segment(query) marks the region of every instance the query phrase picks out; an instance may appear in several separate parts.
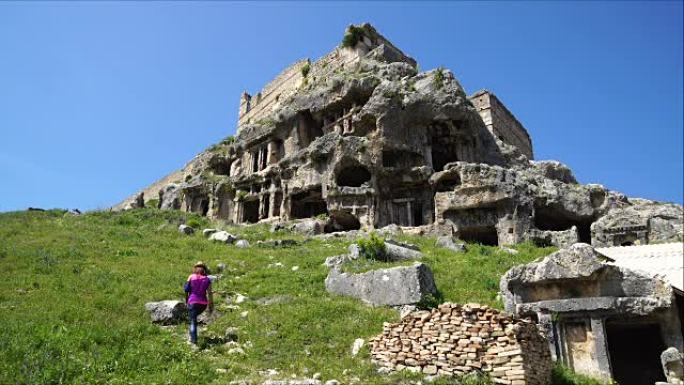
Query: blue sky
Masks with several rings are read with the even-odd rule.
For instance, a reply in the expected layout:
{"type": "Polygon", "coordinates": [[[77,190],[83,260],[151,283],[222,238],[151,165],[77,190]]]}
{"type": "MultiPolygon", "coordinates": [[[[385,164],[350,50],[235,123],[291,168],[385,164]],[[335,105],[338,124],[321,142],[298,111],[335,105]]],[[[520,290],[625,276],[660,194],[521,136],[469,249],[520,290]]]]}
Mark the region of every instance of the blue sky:
{"type": "Polygon", "coordinates": [[[682,203],[683,167],[682,2],[608,2],[337,3],[139,2],[0,2],[0,211],[23,209],[29,206],[91,209],[108,207],[183,164],[201,150],[235,131],[239,96],[244,89],[255,92],[288,64],[305,57],[318,58],[338,44],[348,24],[368,21],[405,52],[417,59],[424,71],[441,65],[452,70],[469,93],[485,87],[495,92],[531,132],[536,159],[557,159],[569,165],[582,183],[600,183],[629,195],[682,203]]]}

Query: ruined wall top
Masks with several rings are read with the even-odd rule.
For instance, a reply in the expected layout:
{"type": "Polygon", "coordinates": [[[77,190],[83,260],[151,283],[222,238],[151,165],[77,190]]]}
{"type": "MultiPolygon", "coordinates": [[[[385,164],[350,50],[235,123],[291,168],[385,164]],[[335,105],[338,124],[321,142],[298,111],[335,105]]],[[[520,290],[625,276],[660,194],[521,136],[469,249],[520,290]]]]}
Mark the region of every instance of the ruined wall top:
{"type": "Polygon", "coordinates": [[[475,107],[489,130],[493,135],[504,142],[517,147],[529,160],[534,159],[531,137],[525,128],[503,103],[499,99],[493,92],[483,89],[468,97],[475,107]]]}
{"type": "Polygon", "coordinates": [[[329,53],[312,63],[308,58],[300,60],[289,66],[280,73],[259,92],[254,95],[244,92],[241,97],[239,111],[237,133],[245,124],[257,123],[268,119],[270,114],[279,108],[282,102],[297,91],[305,82],[305,77],[310,73],[314,78],[323,77],[356,62],[375,48],[383,45],[386,50],[384,56],[390,61],[404,61],[416,67],[415,60],[406,55],[370,25],[366,24],[348,27],[345,37],[353,34],[353,43],[345,46],[344,42],[329,53]]]}

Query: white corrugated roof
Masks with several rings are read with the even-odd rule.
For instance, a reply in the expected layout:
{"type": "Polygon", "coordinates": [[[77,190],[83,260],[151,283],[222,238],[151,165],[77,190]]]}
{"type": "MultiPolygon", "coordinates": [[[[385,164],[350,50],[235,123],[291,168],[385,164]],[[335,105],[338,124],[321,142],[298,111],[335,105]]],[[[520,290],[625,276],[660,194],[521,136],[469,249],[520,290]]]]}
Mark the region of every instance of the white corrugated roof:
{"type": "Polygon", "coordinates": [[[680,291],[684,291],[684,243],[680,242],[676,243],[671,243],[633,246],[623,246],[596,248],[596,251],[612,260],[612,263],[618,266],[634,270],[638,270],[663,277],[674,287],[680,291]]]}

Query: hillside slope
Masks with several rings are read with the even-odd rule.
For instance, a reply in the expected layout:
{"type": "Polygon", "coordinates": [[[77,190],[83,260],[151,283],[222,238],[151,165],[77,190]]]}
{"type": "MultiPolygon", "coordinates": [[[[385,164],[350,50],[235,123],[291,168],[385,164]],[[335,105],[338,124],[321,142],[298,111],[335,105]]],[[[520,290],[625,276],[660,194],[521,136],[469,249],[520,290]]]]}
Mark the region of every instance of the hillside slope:
{"type": "MultiPolygon", "coordinates": [[[[309,377],[318,372],[324,380],[336,379],[345,384],[401,384],[407,375],[378,376],[365,350],[355,358],[349,353],[354,340],[379,334],[383,322],[399,320],[396,310],[369,307],[354,299],[332,296],[325,291],[324,282],[327,271],[322,264],[326,257],[342,253],[351,241],[312,239],[292,248],[257,247],[255,241],[270,238],[303,238],[287,232],[272,234],[263,226],[228,228],[253,243],[249,249],[211,243],[198,234],[186,236],[177,232],[180,221],[195,222],[199,227],[211,225],[204,218],[181,212],[146,209],[121,212],[101,212],[75,216],[61,211],[0,213],[0,267],[3,272],[0,291],[0,384],[185,384],[195,382],[226,384],[235,379],[265,380],[268,369],[278,370],[274,378],[309,377]],[[215,286],[217,309],[222,316],[200,334],[201,349],[195,353],[185,344],[186,326],[163,328],[152,325],[142,305],[149,301],[182,298],[182,284],[193,262],[204,259],[212,268],[223,261],[228,267],[215,286]],[[213,343],[207,336],[224,334],[226,327],[236,327],[243,354],[229,354],[226,345],[213,343]],[[225,301],[239,293],[249,298],[232,310],[225,301]],[[239,314],[248,310],[246,318],[239,314]]],[[[496,300],[499,278],[509,267],[538,258],[553,250],[517,245],[518,255],[511,255],[496,248],[471,245],[468,252],[459,254],[435,247],[433,238],[399,237],[419,245],[426,254],[425,262],[433,269],[442,301],[478,302],[501,307],[496,300]]]]}

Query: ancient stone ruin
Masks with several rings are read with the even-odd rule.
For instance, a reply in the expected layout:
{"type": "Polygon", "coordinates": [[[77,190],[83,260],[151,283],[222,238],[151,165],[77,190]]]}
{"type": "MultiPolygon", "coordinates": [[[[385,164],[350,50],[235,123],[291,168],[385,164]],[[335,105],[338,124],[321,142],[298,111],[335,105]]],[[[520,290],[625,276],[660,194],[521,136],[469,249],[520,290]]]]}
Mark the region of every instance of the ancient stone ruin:
{"type": "Polygon", "coordinates": [[[392,324],[386,323],[381,334],[370,341],[372,359],[377,364],[390,370],[408,370],[431,375],[460,375],[476,372],[488,373],[494,383],[518,385],[546,385],[550,383],[552,360],[546,342],[533,322],[516,319],[489,307],[475,304],[460,305],[445,303],[435,309],[410,313],[399,322],[392,324]]]}
{"type": "MultiPolygon", "coordinates": [[[[548,338],[550,351],[554,360],[563,363],[577,372],[607,380],[613,378],[623,385],[652,384],[666,379],[660,354],[668,347],[675,352],[684,350],[684,293],[681,286],[683,244],[636,246],[629,247],[636,249],[671,249],[677,254],[660,258],[655,254],[645,254],[647,265],[641,264],[639,271],[621,265],[639,266],[628,258],[624,261],[610,259],[589,245],[580,243],[554,253],[539,261],[511,268],[501,279],[501,292],[506,310],[518,317],[529,317],[537,322],[548,338]],[[675,272],[672,282],[665,275],[652,275],[648,270],[661,271],[669,269],[675,272]]],[[[599,249],[607,255],[613,249],[625,249],[625,247],[599,249]]]]}
{"type": "Polygon", "coordinates": [[[437,227],[463,240],[498,245],[530,241],[543,245],[567,246],[579,241],[605,246],[682,240],[682,206],[629,198],[597,184],[580,185],[569,168],[555,161],[534,161],[532,141],[525,128],[492,92],[480,91],[468,96],[449,70],[441,68],[419,73],[416,62],[367,24],[349,27],[340,46],[316,61],[302,60],[292,64],[254,96],[244,92],[240,101],[237,134],[200,153],[182,169],[168,175],[115,208],[139,207],[154,200],[158,208],[183,210],[236,223],[250,223],[325,217],[324,232],[379,228],[391,225],[437,227]]]}

